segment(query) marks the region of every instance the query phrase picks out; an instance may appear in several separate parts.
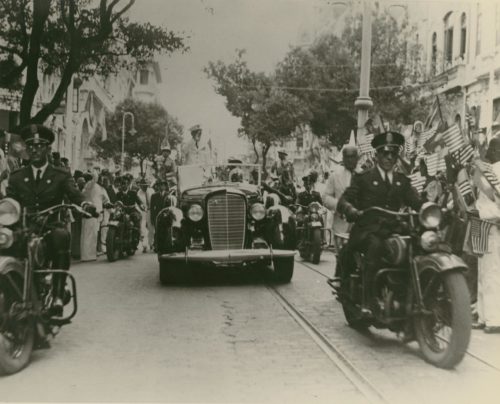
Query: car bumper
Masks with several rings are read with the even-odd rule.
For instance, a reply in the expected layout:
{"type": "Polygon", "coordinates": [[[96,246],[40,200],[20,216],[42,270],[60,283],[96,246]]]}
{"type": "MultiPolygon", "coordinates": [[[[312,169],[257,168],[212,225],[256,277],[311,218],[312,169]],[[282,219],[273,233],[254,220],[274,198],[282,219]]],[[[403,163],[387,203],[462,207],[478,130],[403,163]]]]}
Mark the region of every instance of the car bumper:
{"type": "Polygon", "coordinates": [[[211,250],[207,251],[195,250],[190,250],[185,253],[160,254],[158,258],[160,262],[175,262],[207,264],[217,266],[230,266],[242,264],[244,265],[262,263],[269,264],[272,258],[278,258],[293,257],[296,253],[292,250],[283,250],[257,249],[237,249],[233,250],[211,250]]]}

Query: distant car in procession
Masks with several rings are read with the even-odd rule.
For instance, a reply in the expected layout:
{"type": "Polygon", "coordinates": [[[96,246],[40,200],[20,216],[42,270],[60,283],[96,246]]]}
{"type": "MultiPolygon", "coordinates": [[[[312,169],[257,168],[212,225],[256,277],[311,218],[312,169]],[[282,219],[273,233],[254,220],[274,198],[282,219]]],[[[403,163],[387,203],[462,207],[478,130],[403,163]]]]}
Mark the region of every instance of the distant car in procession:
{"type": "Polygon", "coordinates": [[[278,204],[265,208],[261,184],[261,169],[259,165],[237,164],[223,164],[221,165],[195,165],[179,166],[177,172],[178,200],[175,206],[168,206],[160,211],[156,219],[156,247],[158,255],[160,281],[164,284],[186,279],[196,270],[202,270],[207,267],[218,268],[233,267],[242,268],[269,267],[274,282],[287,283],[292,279],[294,267],[294,226],[287,225],[292,215],[287,214],[288,209],[278,204]]]}

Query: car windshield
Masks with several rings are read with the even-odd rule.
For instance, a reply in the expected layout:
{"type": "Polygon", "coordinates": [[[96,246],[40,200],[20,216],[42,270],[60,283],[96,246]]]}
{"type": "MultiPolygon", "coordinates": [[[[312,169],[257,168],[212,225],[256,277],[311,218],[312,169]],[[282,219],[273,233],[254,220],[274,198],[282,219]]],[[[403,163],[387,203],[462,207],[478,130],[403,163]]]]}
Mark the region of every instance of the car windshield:
{"type": "Polygon", "coordinates": [[[184,165],[178,167],[178,185],[181,192],[187,189],[208,186],[251,184],[259,187],[261,183],[261,167],[257,164],[236,164],[226,163],[228,164],[206,165],[184,165]]]}

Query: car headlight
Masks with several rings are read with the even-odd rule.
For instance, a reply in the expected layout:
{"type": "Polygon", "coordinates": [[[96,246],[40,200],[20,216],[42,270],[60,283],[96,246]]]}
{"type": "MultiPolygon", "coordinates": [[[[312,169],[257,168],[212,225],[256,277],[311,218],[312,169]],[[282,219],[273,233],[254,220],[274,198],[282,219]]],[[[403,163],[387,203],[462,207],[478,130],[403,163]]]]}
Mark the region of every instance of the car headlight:
{"type": "Polygon", "coordinates": [[[12,245],[14,241],[13,231],[11,229],[7,228],[0,228],[0,249],[6,249],[12,246],[12,245]]]}
{"type": "Polygon", "coordinates": [[[442,213],[438,205],[432,202],[427,202],[422,205],[419,214],[419,219],[422,226],[428,229],[433,228],[437,228],[441,222],[442,218],[442,213]]]}
{"type": "Polygon", "coordinates": [[[203,210],[201,206],[197,204],[192,204],[194,205],[191,205],[188,211],[188,217],[191,221],[196,222],[200,221],[203,217],[203,210]]]}
{"type": "Polygon", "coordinates": [[[421,236],[420,243],[422,247],[425,251],[435,251],[438,247],[441,241],[440,237],[439,236],[436,232],[432,231],[425,231],[421,236]]]}
{"type": "Polygon", "coordinates": [[[21,213],[21,208],[19,203],[15,200],[11,198],[6,198],[1,200],[0,201],[0,225],[9,226],[15,223],[19,220],[21,213]]]}
{"type": "Polygon", "coordinates": [[[255,203],[251,206],[250,213],[253,219],[259,221],[265,218],[266,214],[266,211],[264,205],[260,203],[255,203]]]}

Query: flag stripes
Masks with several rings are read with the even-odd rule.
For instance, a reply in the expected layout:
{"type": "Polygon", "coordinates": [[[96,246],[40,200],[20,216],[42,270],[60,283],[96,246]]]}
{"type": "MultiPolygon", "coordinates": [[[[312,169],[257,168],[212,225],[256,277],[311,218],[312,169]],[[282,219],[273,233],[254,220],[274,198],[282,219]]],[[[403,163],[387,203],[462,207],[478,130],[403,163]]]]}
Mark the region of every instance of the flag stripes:
{"type": "Polygon", "coordinates": [[[458,184],[458,188],[461,195],[465,198],[467,194],[468,195],[473,195],[473,193],[471,185],[468,179],[465,180],[458,184]]]}
{"type": "Polygon", "coordinates": [[[466,146],[464,139],[461,134],[459,126],[455,124],[449,128],[444,132],[442,136],[448,148],[450,153],[453,153],[466,146]]]}
{"type": "Polygon", "coordinates": [[[432,153],[434,154],[424,156],[424,159],[427,167],[428,175],[433,176],[434,176],[440,171],[446,171],[446,165],[445,161],[442,157],[441,159],[440,153],[432,153]]]}
{"type": "Polygon", "coordinates": [[[481,173],[491,186],[494,188],[498,195],[500,195],[500,180],[493,171],[491,166],[492,165],[488,163],[477,159],[476,164],[477,166],[481,172],[481,173]]]}
{"type": "Polygon", "coordinates": [[[371,146],[371,142],[374,138],[374,134],[367,134],[366,136],[365,134],[365,139],[362,143],[358,144],[358,148],[361,155],[365,155],[368,157],[374,157],[375,153],[375,149],[371,146]]]}
{"type": "Polygon", "coordinates": [[[421,175],[419,171],[415,173],[410,175],[409,177],[411,182],[411,186],[415,188],[419,194],[422,192],[426,181],[426,178],[421,175]]]}
{"type": "Polygon", "coordinates": [[[488,252],[488,240],[490,228],[492,227],[493,223],[479,219],[480,218],[470,217],[470,239],[472,248],[472,252],[476,254],[483,254],[488,252]]]}
{"type": "Polygon", "coordinates": [[[436,129],[434,128],[433,128],[420,134],[417,140],[417,149],[420,149],[424,147],[424,145],[428,139],[430,139],[436,133],[436,129]]]}
{"type": "Polygon", "coordinates": [[[466,145],[465,147],[450,153],[453,159],[463,165],[467,164],[473,158],[474,154],[474,150],[471,145],[466,145]]]}

